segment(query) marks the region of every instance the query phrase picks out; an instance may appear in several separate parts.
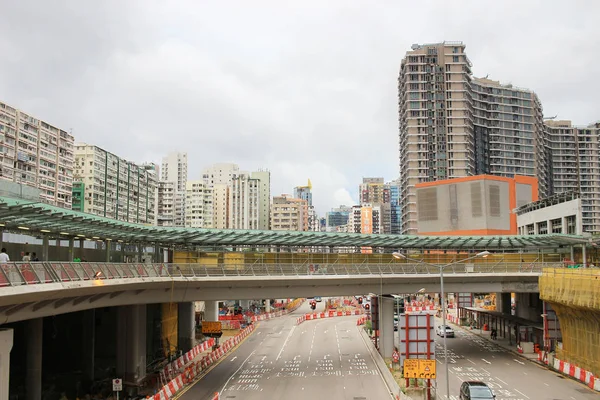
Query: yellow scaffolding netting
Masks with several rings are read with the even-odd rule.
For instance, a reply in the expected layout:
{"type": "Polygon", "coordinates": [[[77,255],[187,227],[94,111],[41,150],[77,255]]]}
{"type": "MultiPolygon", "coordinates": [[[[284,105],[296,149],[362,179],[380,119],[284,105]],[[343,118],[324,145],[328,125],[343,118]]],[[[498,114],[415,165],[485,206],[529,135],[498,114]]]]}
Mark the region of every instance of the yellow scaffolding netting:
{"type": "Polygon", "coordinates": [[[600,269],[583,269],[549,268],[544,270],[539,282],[540,294],[541,299],[550,303],[556,312],[560,322],[563,341],[562,349],[557,349],[556,356],[560,359],[574,364],[597,375],[600,375],[600,269]]]}

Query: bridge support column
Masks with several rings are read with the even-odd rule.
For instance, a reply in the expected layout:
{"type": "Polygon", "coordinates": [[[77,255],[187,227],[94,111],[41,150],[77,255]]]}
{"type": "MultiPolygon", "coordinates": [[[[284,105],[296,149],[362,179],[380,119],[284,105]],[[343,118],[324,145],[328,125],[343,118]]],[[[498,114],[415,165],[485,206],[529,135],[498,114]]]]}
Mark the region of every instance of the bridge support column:
{"type": "Polygon", "coordinates": [[[394,299],[386,297],[379,297],[380,316],[381,316],[379,323],[380,325],[380,352],[383,358],[392,357],[394,346],[394,299]]]}
{"type": "Polygon", "coordinates": [[[583,244],[582,247],[582,262],[583,268],[587,268],[587,248],[586,244],[583,244]]]}
{"type": "Polygon", "coordinates": [[[107,263],[112,261],[111,258],[111,247],[112,243],[110,240],[106,240],[104,241],[105,247],[105,260],[107,263]]]}
{"type": "Polygon", "coordinates": [[[496,311],[501,312],[506,314],[510,314],[511,312],[511,294],[509,293],[496,293],[496,311]]]}
{"type": "Polygon", "coordinates": [[[184,353],[192,349],[195,343],[195,311],[193,302],[186,302],[184,303],[178,303],[178,343],[179,349],[184,353]]]}
{"type": "Polygon", "coordinates": [[[69,245],[68,256],[68,260],[66,261],[72,262],[74,259],[74,238],[72,237],[70,238],[69,239],[69,245]]]}
{"type": "Polygon", "coordinates": [[[218,301],[205,301],[205,305],[204,320],[207,321],[218,321],[218,301]]]}
{"type": "Polygon", "coordinates": [[[138,244],[137,246],[138,250],[138,262],[143,262],[143,246],[142,244],[138,244]]]}
{"type": "Polygon", "coordinates": [[[49,261],[49,238],[47,234],[44,234],[42,238],[42,249],[41,260],[44,261],[49,261]]]}
{"type": "MultiPolygon", "coordinates": [[[[3,239],[4,229],[0,229],[0,248],[4,247],[3,246],[3,239]]],[[[1,398],[1,392],[0,394],[0,400],[1,398]]]]}
{"type": "Polygon", "coordinates": [[[79,241],[79,251],[78,256],[83,262],[84,256],[84,245],[85,239],[83,238],[82,237],[79,241]]]}
{"type": "Polygon", "coordinates": [[[240,307],[244,310],[248,310],[250,305],[250,300],[241,300],[239,301],[240,307]]]}
{"type": "Polygon", "coordinates": [[[27,330],[26,365],[26,400],[40,400],[42,397],[42,354],[43,324],[43,318],[36,318],[26,322],[27,330]]]}
{"type": "Polygon", "coordinates": [[[117,322],[117,376],[126,381],[138,383],[144,379],[146,375],[146,305],[131,305],[118,307],[117,322]]]}
{"type": "Polygon", "coordinates": [[[154,249],[154,263],[162,263],[163,261],[161,257],[161,248],[158,243],[156,243],[154,249]]]}
{"type": "Polygon", "coordinates": [[[9,388],[10,366],[10,355],[13,345],[13,329],[0,329],[0,400],[9,400],[9,388]]]}
{"type": "Polygon", "coordinates": [[[90,381],[94,381],[95,377],[94,375],[95,367],[95,309],[82,311],[82,337],[81,360],[83,373],[90,381]]]}
{"type": "Polygon", "coordinates": [[[265,304],[265,312],[271,312],[271,303],[270,299],[266,299],[264,300],[265,304]]]}

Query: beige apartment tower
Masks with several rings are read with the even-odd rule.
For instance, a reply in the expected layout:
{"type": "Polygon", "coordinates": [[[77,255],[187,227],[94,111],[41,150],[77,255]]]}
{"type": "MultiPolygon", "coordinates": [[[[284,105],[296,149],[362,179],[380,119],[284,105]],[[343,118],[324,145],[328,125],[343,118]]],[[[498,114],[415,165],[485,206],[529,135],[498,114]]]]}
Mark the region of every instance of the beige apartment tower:
{"type": "Polygon", "coordinates": [[[466,176],[475,174],[475,158],[473,114],[473,104],[470,87],[471,81],[471,63],[465,53],[465,45],[461,42],[445,42],[436,44],[414,45],[401,62],[398,84],[399,106],[400,196],[402,218],[402,232],[406,234],[417,234],[417,212],[415,190],[415,185],[419,183],[466,176]]]}

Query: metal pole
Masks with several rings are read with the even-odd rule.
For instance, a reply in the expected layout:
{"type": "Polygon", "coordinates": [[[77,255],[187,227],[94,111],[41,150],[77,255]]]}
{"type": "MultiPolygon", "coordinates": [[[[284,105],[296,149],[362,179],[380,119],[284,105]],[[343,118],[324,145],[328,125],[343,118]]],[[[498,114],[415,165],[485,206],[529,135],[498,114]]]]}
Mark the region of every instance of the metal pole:
{"type": "Polygon", "coordinates": [[[443,274],[444,266],[440,266],[440,289],[441,293],[442,313],[444,334],[443,337],[444,357],[445,363],[445,369],[446,391],[447,399],[450,399],[449,369],[448,362],[448,356],[446,335],[446,307],[445,302],[444,283],[444,279],[443,274]]]}

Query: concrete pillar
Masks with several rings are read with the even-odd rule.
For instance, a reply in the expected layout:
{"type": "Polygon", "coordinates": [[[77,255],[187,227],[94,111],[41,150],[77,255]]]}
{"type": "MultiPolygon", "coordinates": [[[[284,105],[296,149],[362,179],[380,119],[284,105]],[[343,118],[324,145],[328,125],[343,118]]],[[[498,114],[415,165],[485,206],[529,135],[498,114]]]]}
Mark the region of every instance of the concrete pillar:
{"type": "Polygon", "coordinates": [[[42,238],[42,252],[41,257],[40,257],[42,261],[49,261],[49,238],[47,234],[44,234],[42,238]]]}
{"type": "Polygon", "coordinates": [[[84,374],[89,380],[94,381],[95,377],[94,375],[95,369],[95,309],[82,311],[82,337],[81,360],[82,370],[84,374]]]}
{"type": "Polygon", "coordinates": [[[121,258],[121,262],[124,263],[126,262],[125,257],[125,244],[121,242],[120,244],[121,258]]]}
{"type": "Polygon", "coordinates": [[[74,260],[74,238],[72,237],[70,238],[69,239],[69,244],[68,257],[68,261],[71,262],[74,260]]]}
{"type": "Polygon", "coordinates": [[[118,307],[117,322],[117,377],[121,378],[125,381],[136,383],[142,382],[146,375],[146,305],[131,305],[118,307]]]}
{"type": "Polygon", "coordinates": [[[586,268],[587,266],[587,247],[584,243],[582,246],[582,262],[583,268],[586,268]]]}
{"type": "Polygon", "coordinates": [[[264,300],[265,304],[265,312],[271,312],[271,304],[270,299],[266,299],[264,300]]]}
{"type": "Polygon", "coordinates": [[[105,247],[105,261],[108,263],[112,261],[111,258],[111,249],[112,243],[110,240],[106,240],[104,241],[105,247]]]}
{"type": "Polygon", "coordinates": [[[205,305],[204,320],[207,321],[218,321],[218,301],[205,301],[205,305]]]}
{"type": "Polygon", "coordinates": [[[43,328],[43,318],[37,318],[26,321],[26,339],[27,343],[26,352],[26,400],[40,400],[42,393],[42,350],[43,328]]]}
{"type": "MultiPolygon", "coordinates": [[[[0,229],[0,250],[3,246],[3,239],[4,229],[0,229]]],[[[0,400],[1,398],[1,391],[0,393],[0,400]]]]}
{"type": "Polygon", "coordinates": [[[573,261],[574,261],[574,246],[570,246],[570,260],[573,261]]]}
{"type": "Polygon", "coordinates": [[[178,303],[178,341],[179,349],[184,353],[192,349],[195,343],[195,311],[193,302],[186,302],[184,303],[178,303]]]}
{"type": "Polygon", "coordinates": [[[142,257],[143,259],[143,246],[142,244],[138,244],[137,246],[138,250],[138,262],[143,262],[142,257]]]}
{"type": "Polygon", "coordinates": [[[160,244],[155,244],[154,253],[154,258],[153,262],[156,263],[160,263],[162,262],[161,255],[161,251],[160,253],[161,247],[158,245],[160,244]]]}
{"type": "Polygon", "coordinates": [[[79,249],[78,256],[82,261],[84,258],[84,244],[85,240],[84,238],[80,238],[79,241],[79,249]]]}
{"type": "Polygon", "coordinates": [[[249,309],[250,305],[250,300],[240,300],[239,303],[243,310],[245,310],[249,309]]]}
{"type": "Polygon", "coordinates": [[[380,352],[383,358],[392,356],[394,345],[394,298],[380,297],[379,307],[380,307],[380,352]]]}
{"type": "Polygon", "coordinates": [[[10,366],[10,355],[13,345],[13,329],[0,329],[0,400],[9,400],[9,388],[10,366]]]}
{"type": "Polygon", "coordinates": [[[506,314],[510,314],[511,308],[511,294],[509,293],[496,293],[496,311],[501,312],[506,314]]]}

